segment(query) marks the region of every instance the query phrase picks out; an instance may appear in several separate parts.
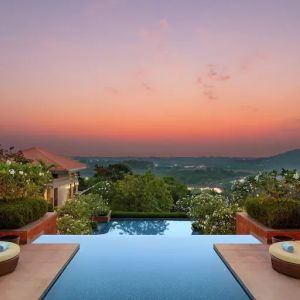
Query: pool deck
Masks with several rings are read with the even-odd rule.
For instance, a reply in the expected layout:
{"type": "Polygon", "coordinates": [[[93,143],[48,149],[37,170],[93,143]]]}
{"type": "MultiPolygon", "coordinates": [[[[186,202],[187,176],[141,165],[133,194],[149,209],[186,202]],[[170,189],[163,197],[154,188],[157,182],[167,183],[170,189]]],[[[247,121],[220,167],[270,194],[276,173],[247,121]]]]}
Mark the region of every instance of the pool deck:
{"type": "Polygon", "coordinates": [[[16,300],[20,299],[25,300],[32,300],[39,299],[44,295],[71,260],[79,249],[79,244],[30,244],[21,246],[21,250],[19,262],[14,272],[0,277],[0,283],[1,299],[10,300],[16,300]]]}
{"type": "Polygon", "coordinates": [[[293,300],[299,299],[300,291],[300,280],[289,277],[279,273],[272,269],[270,256],[268,251],[269,247],[268,245],[242,244],[215,244],[214,247],[215,250],[226,265],[236,278],[254,299],[261,300],[279,300],[286,299],[293,300]]]}

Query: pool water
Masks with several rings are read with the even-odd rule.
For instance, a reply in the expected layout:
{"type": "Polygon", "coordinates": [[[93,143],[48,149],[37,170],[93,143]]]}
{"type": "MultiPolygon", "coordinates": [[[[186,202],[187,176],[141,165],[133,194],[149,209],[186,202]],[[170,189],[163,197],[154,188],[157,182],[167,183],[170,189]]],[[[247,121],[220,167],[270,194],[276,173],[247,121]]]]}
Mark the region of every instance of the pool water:
{"type": "Polygon", "coordinates": [[[210,300],[226,299],[235,300],[249,299],[247,294],[235,279],[213,249],[213,243],[259,243],[253,236],[210,236],[200,235],[196,236],[190,235],[186,236],[142,235],[120,235],[116,236],[103,234],[104,235],[80,236],[57,235],[51,236],[45,235],[38,238],[34,243],[80,243],[80,249],[45,297],[46,300],[86,299],[125,300],[197,300],[201,299],[210,300]]]}
{"type": "Polygon", "coordinates": [[[165,235],[169,236],[180,235],[185,235],[185,236],[198,234],[198,231],[193,231],[192,226],[192,222],[189,220],[175,219],[171,220],[161,219],[114,219],[110,222],[106,223],[99,223],[95,234],[120,235],[165,235]]]}

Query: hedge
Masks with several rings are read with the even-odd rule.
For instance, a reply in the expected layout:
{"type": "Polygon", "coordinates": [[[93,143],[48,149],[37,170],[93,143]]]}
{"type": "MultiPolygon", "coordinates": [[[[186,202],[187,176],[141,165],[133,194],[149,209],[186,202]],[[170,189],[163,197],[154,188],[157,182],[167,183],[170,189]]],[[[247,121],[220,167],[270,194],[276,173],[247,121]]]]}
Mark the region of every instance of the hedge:
{"type": "Polygon", "coordinates": [[[7,202],[3,201],[0,201],[0,229],[14,229],[19,228],[42,217],[48,210],[48,206],[47,202],[43,199],[23,199],[21,200],[16,200],[7,202]]]}
{"type": "Polygon", "coordinates": [[[248,214],[255,219],[267,226],[273,228],[300,228],[300,201],[296,200],[288,199],[278,199],[267,197],[251,197],[246,200],[245,207],[248,214]]]}
{"type": "Polygon", "coordinates": [[[181,218],[188,218],[187,214],[183,212],[138,212],[118,211],[112,211],[112,215],[111,213],[112,218],[164,218],[168,219],[181,218]]]}

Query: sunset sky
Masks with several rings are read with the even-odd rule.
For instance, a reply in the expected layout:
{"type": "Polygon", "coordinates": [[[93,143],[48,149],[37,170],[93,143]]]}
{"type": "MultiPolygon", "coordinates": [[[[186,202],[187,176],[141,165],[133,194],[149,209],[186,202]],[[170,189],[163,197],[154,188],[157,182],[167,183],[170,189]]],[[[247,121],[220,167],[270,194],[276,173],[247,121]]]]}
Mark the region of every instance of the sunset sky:
{"type": "Polygon", "coordinates": [[[248,0],[177,0],[63,1],[0,0],[0,144],[22,148],[37,146],[68,155],[139,156],[195,156],[199,155],[252,156],[269,155],[300,147],[300,1],[248,0]]]}

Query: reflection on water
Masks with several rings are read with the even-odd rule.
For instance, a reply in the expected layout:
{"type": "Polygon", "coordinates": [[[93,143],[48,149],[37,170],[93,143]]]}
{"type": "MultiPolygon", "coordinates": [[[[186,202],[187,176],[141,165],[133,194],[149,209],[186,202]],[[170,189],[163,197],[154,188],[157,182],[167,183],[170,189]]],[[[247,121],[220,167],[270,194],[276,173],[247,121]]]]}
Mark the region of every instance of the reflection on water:
{"type": "Polygon", "coordinates": [[[99,223],[98,228],[95,234],[100,234],[123,235],[194,235],[199,233],[192,230],[191,221],[174,220],[156,219],[116,219],[108,223],[99,223]]]}

